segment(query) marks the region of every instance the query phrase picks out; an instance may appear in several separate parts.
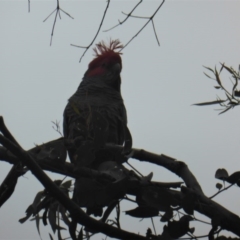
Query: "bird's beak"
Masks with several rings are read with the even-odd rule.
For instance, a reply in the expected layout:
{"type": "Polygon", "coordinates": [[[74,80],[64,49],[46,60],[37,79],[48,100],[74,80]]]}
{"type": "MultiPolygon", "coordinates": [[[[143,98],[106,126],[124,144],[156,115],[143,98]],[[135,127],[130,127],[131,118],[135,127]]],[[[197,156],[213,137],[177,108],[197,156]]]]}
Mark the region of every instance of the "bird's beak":
{"type": "Polygon", "coordinates": [[[113,65],[112,72],[113,70],[114,74],[119,74],[120,73],[122,68],[120,63],[115,63],[117,64],[113,65]]]}

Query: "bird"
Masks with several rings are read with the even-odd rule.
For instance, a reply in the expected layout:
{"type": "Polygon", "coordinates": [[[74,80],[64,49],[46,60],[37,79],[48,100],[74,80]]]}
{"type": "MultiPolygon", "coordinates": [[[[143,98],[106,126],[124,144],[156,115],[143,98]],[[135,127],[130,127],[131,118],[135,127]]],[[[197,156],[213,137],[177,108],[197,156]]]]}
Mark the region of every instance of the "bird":
{"type": "Polygon", "coordinates": [[[96,44],[93,49],[94,53],[94,59],[88,64],[88,68],[83,77],[77,90],[69,99],[63,115],[63,130],[66,146],[71,163],[81,167],[88,167],[99,166],[100,162],[105,159],[109,160],[109,154],[113,159],[115,155],[101,151],[106,143],[119,145],[123,145],[126,140],[125,135],[127,127],[127,113],[121,93],[121,78],[120,74],[122,69],[122,60],[120,50],[124,47],[118,39],[114,40],[110,39],[109,43],[102,41],[96,44]]]}

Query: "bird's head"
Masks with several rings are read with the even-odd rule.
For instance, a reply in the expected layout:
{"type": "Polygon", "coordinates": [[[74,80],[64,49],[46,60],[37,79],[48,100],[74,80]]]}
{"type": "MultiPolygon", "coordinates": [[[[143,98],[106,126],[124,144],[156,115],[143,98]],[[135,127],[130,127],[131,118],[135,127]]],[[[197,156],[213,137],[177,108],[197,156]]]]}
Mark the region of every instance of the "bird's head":
{"type": "Polygon", "coordinates": [[[95,54],[95,57],[89,64],[87,72],[85,74],[86,77],[99,76],[105,76],[110,74],[113,76],[120,76],[120,74],[122,67],[122,63],[119,50],[124,47],[122,46],[119,40],[110,40],[110,41],[109,45],[106,45],[103,41],[97,44],[95,48],[93,49],[95,54]]]}

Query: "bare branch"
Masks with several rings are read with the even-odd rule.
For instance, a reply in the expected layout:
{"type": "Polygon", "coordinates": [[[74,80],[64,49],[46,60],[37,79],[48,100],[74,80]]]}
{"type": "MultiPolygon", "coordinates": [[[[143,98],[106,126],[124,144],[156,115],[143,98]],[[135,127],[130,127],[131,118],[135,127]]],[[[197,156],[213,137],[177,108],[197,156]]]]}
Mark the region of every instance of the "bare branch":
{"type": "Polygon", "coordinates": [[[48,15],[46,19],[43,20],[44,23],[54,12],[56,12],[55,15],[54,21],[51,34],[50,45],[51,46],[54,33],[54,31],[57,19],[57,17],[58,15],[61,20],[61,16],[60,13],[61,11],[66,14],[66,15],[72,19],[74,19],[71,15],[62,9],[60,7],[59,0],[57,0],[57,6],[55,10],[48,15]]]}
{"type": "Polygon", "coordinates": [[[97,32],[94,37],[90,44],[86,47],[76,45],[72,44],[71,45],[71,46],[85,49],[85,50],[80,58],[79,62],[81,62],[82,59],[85,54],[88,50],[93,44],[97,37],[99,33],[105,18],[110,2],[110,0],[107,0],[107,3],[103,16],[99,26],[97,32]]]}
{"type": "Polygon", "coordinates": [[[63,136],[63,135],[61,131],[60,123],[61,122],[56,120],[54,123],[52,120],[52,122],[54,125],[52,127],[55,131],[59,133],[62,138],[63,136]]]}
{"type": "Polygon", "coordinates": [[[155,36],[156,39],[159,46],[160,46],[160,44],[156,31],[154,24],[154,21],[152,19],[152,24],[155,36]]]}
{"type": "MultiPolygon", "coordinates": [[[[153,19],[158,12],[162,6],[164,4],[165,0],[162,0],[161,4],[160,4],[151,17],[147,18],[149,19],[139,31],[124,45],[124,48],[136,37],[140,34],[143,29],[151,22],[153,21],[153,19]]],[[[159,45],[160,45],[157,36],[156,38],[159,45]]],[[[155,28],[154,29],[155,31],[155,28]]],[[[156,37],[156,34],[155,35],[156,37]]]]}
{"type": "Polygon", "coordinates": [[[126,18],[122,21],[119,20],[119,23],[116,25],[107,30],[104,30],[104,32],[110,31],[111,30],[121,25],[126,21],[127,21],[127,20],[131,15],[132,17],[132,14],[137,7],[142,3],[142,0],[140,0],[133,8],[128,14],[124,14],[126,15],[126,18]]]}
{"type": "Polygon", "coordinates": [[[142,149],[133,149],[133,151],[132,158],[141,161],[145,161],[165,167],[165,168],[174,173],[183,179],[188,188],[193,189],[199,193],[203,193],[203,192],[200,185],[195,177],[188,168],[186,164],[184,162],[178,161],[175,159],[162,154],[160,155],[154,154],[146,151],[142,149]]]}

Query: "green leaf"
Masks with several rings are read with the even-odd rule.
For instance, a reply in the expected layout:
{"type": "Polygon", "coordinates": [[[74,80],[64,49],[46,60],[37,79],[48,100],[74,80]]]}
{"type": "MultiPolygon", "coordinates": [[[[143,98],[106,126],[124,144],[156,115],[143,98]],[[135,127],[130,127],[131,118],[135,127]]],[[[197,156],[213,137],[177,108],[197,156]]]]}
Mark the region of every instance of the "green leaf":
{"type": "Polygon", "coordinates": [[[221,73],[223,69],[225,63],[221,64],[223,63],[219,63],[222,65],[220,69],[219,73],[221,73]]]}
{"type": "Polygon", "coordinates": [[[50,233],[49,232],[50,239],[53,240],[54,240],[54,239],[50,233]]]}
{"type": "Polygon", "coordinates": [[[221,183],[217,183],[216,186],[217,189],[220,190],[222,189],[223,185],[221,183]]]}
{"type": "Polygon", "coordinates": [[[158,216],[159,210],[157,208],[149,206],[140,206],[136,208],[128,211],[125,211],[126,214],[132,216],[132,217],[141,218],[148,218],[156,216],[158,216]]]}
{"type": "Polygon", "coordinates": [[[223,66],[227,71],[233,75],[234,75],[234,70],[233,69],[228,67],[224,65],[223,66]]]}
{"type": "Polygon", "coordinates": [[[57,229],[56,218],[56,208],[51,206],[48,212],[48,216],[49,222],[51,226],[53,232],[55,233],[56,229],[57,229]]]}
{"type": "Polygon", "coordinates": [[[191,228],[189,228],[189,232],[193,234],[195,230],[195,228],[193,227],[191,228]]]}
{"type": "Polygon", "coordinates": [[[47,216],[48,208],[45,208],[44,212],[42,216],[42,221],[45,227],[47,224],[47,216]]]}
{"type": "Polygon", "coordinates": [[[149,228],[148,227],[146,234],[147,239],[151,239],[152,237],[152,230],[149,228]]]}
{"type": "Polygon", "coordinates": [[[239,90],[235,90],[234,95],[236,97],[240,97],[240,91],[239,90]]]}
{"type": "Polygon", "coordinates": [[[40,203],[42,198],[45,196],[45,192],[43,191],[41,191],[36,194],[38,195],[36,195],[34,200],[32,204],[33,209],[34,213],[37,213],[37,207],[39,203],[40,203]]]}
{"type": "Polygon", "coordinates": [[[219,115],[224,113],[231,109],[233,107],[231,106],[227,108],[226,109],[219,113],[219,115]]]}
{"type": "Polygon", "coordinates": [[[35,216],[35,219],[36,225],[38,232],[39,236],[41,236],[40,231],[39,222],[40,224],[40,218],[38,214],[35,216]]]}
{"type": "Polygon", "coordinates": [[[236,171],[238,172],[235,172],[229,176],[226,180],[228,182],[232,184],[234,184],[238,182],[240,178],[240,171],[236,171]]]}
{"type": "Polygon", "coordinates": [[[178,239],[189,232],[193,230],[191,229],[190,231],[189,226],[189,222],[193,220],[194,219],[190,216],[186,215],[182,217],[181,217],[179,221],[169,221],[167,226],[164,228],[164,232],[168,232],[168,233],[172,238],[177,239],[178,239]]]}
{"type": "Polygon", "coordinates": [[[173,216],[173,211],[170,207],[169,210],[166,211],[160,220],[162,222],[166,222],[171,220],[173,216]]]}
{"type": "Polygon", "coordinates": [[[62,188],[69,189],[70,188],[72,184],[72,180],[69,180],[67,181],[62,184],[61,185],[62,188]]]}
{"type": "Polygon", "coordinates": [[[215,174],[215,178],[222,180],[226,180],[224,179],[228,178],[228,171],[227,173],[226,169],[218,169],[215,174]]]}
{"type": "Polygon", "coordinates": [[[83,228],[81,228],[81,229],[78,236],[77,240],[83,240],[83,228]]]}
{"type": "Polygon", "coordinates": [[[220,78],[217,70],[215,66],[215,72],[216,80],[220,86],[222,86],[220,78]]]}
{"type": "Polygon", "coordinates": [[[214,80],[216,79],[214,79],[204,72],[203,73],[209,78],[214,80]]]}
{"type": "Polygon", "coordinates": [[[230,95],[225,92],[225,94],[229,101],[231,102],[231,97],[229,96],[230,95]]]}
{"type": "Polygon", "coordinates": [[[58,240],[63,240],[61,235],[61,231],[59,227],[58,229],[58,240]]]}
{"type": "Polygon", "coordinates": [[[70,221],[67,215],[67,212],[65,208],[61,205],[59,207],[59,211],[61,214],[63,222],[68,226],[69,226],[71,222],[70,221]]]}
{"type": "Polygon", "coordinates": [[[20,219],[19,220],[20,223],[24,223],[26,220],[30,218],[30,217],[33,213],[33,210],[32,203],[27,209],[25,212],[26,212],[26,216],[20,219]]]}
{"type": "Polygon", "coordinates": [[[206,102],[194,104],[192,105],[201,106],[210,105],[219,104],[227,101],[225,100],[214,100],[216,101],[206,102]]]}
{"type": "MultiPolygon", "coordinates": [[[[70,235],[73,240],[77,240],[76,235],[77,222],[76,221],[72,221],[70,225],[69,226],[69,231],[70,235]]],[[[82,231],[82,228],[81,229],[82,231]]]]}
{"type": "Polygon", "coordinates": [[[204,66],[203,67],[213,72],[214,74],[214,70],[208,67],[204,66]]]}

